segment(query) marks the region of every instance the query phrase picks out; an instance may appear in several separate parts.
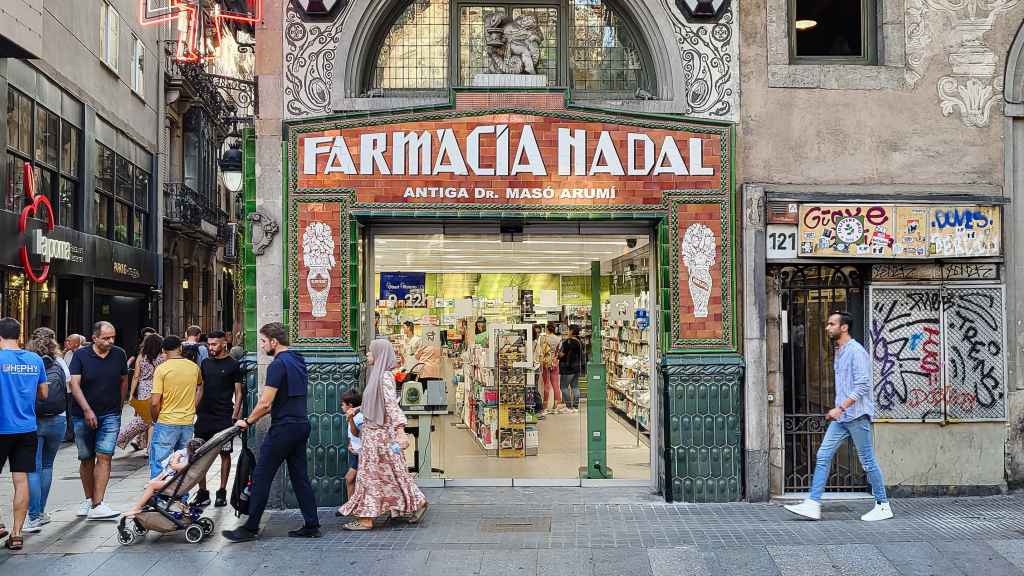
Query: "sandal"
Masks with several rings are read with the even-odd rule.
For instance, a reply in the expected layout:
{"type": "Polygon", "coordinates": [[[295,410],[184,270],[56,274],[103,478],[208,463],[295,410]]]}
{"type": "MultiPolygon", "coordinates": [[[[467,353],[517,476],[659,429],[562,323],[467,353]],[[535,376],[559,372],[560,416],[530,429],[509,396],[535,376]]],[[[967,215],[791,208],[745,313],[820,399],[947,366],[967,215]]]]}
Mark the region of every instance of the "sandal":
{"type": "Polygon", "coordinates": [[[23,546],[23,537],[19,536],[10,536],[5,543],[5,548],[9,550],[14,551],[22,550],[23,546]]]}
{"type": "Polygon", "coordinates": [[[346,530],[353,531],[365,531],[372,530],[373,526],[372,524],[368,526],[363,524],[358,521],[354,521],[343,525],[342,528],[346,530]]]}
{"type": "Polygon", "coordinates": [[[419,522],[429,507],[429,503],[425,502],[424,504],[412,514],[412,516],[406,521],[410,524],[415,524],[419,522]]]}
{"type": "Polygon", "coordinates": [[[340,508],[337,508],[334,514],[335,517],[341,517],[348,516],[342,513],[340,508]]]}

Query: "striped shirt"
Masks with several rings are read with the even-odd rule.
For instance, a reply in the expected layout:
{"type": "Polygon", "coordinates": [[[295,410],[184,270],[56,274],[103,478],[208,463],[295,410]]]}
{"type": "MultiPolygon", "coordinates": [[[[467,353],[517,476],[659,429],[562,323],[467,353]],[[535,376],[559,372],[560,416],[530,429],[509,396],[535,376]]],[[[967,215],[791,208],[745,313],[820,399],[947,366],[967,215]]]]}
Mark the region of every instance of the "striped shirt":
{"type": "Polygon", "coordinates": [[[871,377],[872,373],[869,354],[860,343],[852,339],[837,351],[834,363],[836,396],[835,401],[836,407],[840,407],[845,400],[851,399],[855,401],[842,415],[837,421],[848,422],[865,415],[870,418],[874,418],[874,404],[871,377]]]}

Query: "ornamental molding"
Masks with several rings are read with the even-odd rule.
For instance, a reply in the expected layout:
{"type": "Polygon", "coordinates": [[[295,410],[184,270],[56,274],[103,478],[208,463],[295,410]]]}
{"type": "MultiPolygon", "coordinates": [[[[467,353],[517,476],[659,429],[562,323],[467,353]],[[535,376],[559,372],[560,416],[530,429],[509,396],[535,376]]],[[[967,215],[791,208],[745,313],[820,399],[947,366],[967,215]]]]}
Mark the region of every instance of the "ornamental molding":
{"type": "Polygon", "coordinates": [[[279,231],[279,224],[265,211],[260,207],[254,212],[247,216],[252,224],[252,247],[254,255],[260,256],[264,254],[276,235],[279,231]]]}
{"type": "Polygon", "coordinates": [[[331,92],[334,79],[336,52],[340,34],[347,12],[343,11],[331,21],[310,22],[303,19],[302,12],[290,1],[286,10],[284,33],[285,46],[284,73],[285,117],[314,116],[331,112],[331,92]]]}
{"type": "Polygon", "coordinates": [[[681,13],[673,0],[661,0],[664,10],[671,15],[671,25],[676,43],[681,55],[683,68],[682,87],[690,116],[722,120],[734,120],[738,118],[739,88],[738,25],[735,2],[726,8],[715,22],[689,22],[681,13]]]}

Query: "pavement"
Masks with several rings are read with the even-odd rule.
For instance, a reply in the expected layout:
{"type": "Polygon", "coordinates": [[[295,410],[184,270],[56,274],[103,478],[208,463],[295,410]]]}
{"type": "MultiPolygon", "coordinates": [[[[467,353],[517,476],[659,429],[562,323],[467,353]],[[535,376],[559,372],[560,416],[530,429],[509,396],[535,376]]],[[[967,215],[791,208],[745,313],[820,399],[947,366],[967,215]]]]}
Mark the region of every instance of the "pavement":
{"type": "MultiPolygon", "coordinates": [[[[619,486],[595,488],[459,488],[425,489],[432,506],[418,526],[394,522],[370,532],[349,533],[340,527],[347,520],[334,517],[332,509],[321,509],[322,539],[289,539],[285,531],[302,523],[296,510],[268,513],[260,540],[231,545],[218,532],[238,524],[230,508],[206,510],[217,523],[216,534],[194,546],[185,542],[182,534],[151,535],[133,546],[119,546],[112,521],[87,521],[73,515],[82,498],[73,445],[67,444],[58,455],[48,510],[55,520],[40,533],[27,535],[23,552],[0,551],[0,575],[198,576],[228,574],[233,576],[301,574],[416,575],[630,576],[913,575],[1024,575],[1024,495],[971,498],[893,500],[896,519],[870,524],[858,520],[871,502],[851,500],[827,501],[821,522],[804,521],[788,514],[777,503],[669,504],[642,488],[619,486]]],[[[139,496],[149,473],[143,456],[118,452],[106,502],[123,511],[139,496]]],[[[11,478],[0,474],[0,512],[9,526],[11,478]]],[[[217,478],[219,463],[210,468],[210,480],[217,478]]]]}

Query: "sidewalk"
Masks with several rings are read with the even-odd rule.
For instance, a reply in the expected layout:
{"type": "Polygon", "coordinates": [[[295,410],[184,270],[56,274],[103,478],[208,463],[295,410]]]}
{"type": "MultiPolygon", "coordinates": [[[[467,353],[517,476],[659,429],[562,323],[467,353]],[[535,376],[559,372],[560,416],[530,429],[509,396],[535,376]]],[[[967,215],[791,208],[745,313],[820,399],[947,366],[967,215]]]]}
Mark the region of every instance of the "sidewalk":
{"type": "MultiPolygon", "coordinates": [[[[59,453],[50,510],[55,520],[40,533],[27,535],[25,550],[14,555],[0,549],[0,574],[21,576],[50,575],[147,576],[169,574],[178,576],[299,574],[476,575],[728,575],[985,575],[1024,575],[1024,496],[894,500],[895,520],[871,524],[858,520],[868,502],[827,502],[822,522],[797,520],[775,504],[669,504],[639,488],[453,488],[425,490],[432,506],[420,526],[396,523],[372,532],[350,533],[340,529],[345,519],[334,518],[332,509],[321,509],[324,538],[309,540],[287,539],[286,531],[302,523],[297,511],[270,513],[260,541],[242,544],[228,544],[218,533],[238,523],[229,508],[207,510],[217,523],[217,534],[197,545],[188,545],[181,534],[148,537],[144,543],[122,548],[116,541],[113,522],[89,522],[74,516],[81,494],[73,445],[65,445],[59,453]]],[[[148,477],[144,458],[118,454],[107,502],[119,509],[126,509],[148,477]]],[[[9,525],[11,482],[8,473],[0,477],[0,502],[9,525]]],[[[217,463],[210,470],[211,480],[219,473],[217,463]]]]}

